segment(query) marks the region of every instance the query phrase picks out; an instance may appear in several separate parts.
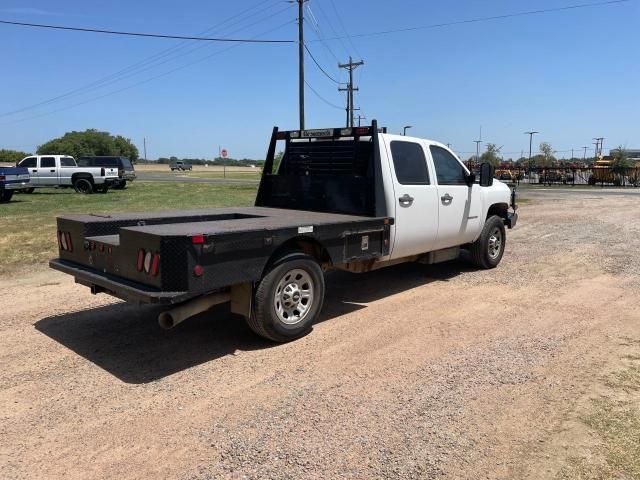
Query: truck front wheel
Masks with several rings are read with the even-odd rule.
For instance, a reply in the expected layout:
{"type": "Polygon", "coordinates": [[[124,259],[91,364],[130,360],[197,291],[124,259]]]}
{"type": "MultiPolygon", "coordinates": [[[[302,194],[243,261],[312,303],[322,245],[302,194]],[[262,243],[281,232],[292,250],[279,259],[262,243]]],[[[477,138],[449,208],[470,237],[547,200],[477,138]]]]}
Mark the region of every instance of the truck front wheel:
{"type": "Polygon", "coordinates": [[[506,241],[504,222],[502,218],[494,215],[488,218],[478,239],[470,246],[469,250],[473,263],[479,267],[485,269],[495,268],[500,262],[504,253],[506,241]]]}
{"type": "Polygon", "coordinates": [[[250,328],[258,335],[277,342],[286,342],[300,337],[309,332],[322,307],[325,289],[324,278],[321,268],[312,256],[301,253],[290,253],[277,260],[259,283],[254,296],[254,303],[251,315],[247,322],[250,328]]]}

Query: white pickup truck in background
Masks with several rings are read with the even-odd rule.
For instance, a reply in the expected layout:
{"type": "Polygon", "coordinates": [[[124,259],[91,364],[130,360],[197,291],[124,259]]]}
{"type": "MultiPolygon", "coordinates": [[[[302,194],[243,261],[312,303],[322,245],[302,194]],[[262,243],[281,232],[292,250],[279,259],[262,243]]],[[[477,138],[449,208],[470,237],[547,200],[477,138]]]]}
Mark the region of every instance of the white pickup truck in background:
{"type": "Polygon", "coordinates": [[[73,157],[64,155],[33,155],[25,158],[18,163],[18,167],[24,167],[28,169],[31,177],[31,186],[23,192],[32,193],[34,188],[49,187],[73,187],[77,193],[88,194],[95,192],[106,193],[112,184],[118,180],[118,169],[114,167],[79,167],[73,157]]]}

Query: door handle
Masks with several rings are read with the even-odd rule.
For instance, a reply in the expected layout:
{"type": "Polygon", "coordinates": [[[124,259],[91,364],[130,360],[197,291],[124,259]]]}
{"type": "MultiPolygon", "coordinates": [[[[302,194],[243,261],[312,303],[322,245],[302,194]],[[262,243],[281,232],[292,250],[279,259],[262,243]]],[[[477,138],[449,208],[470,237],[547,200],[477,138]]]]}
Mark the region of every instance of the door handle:
{"type": "Polygon", "coordinates": [[[37,173],[38,170],[37,169],[33,169],[32,171],[33,173],[37,173]]]}
{"type": "Polygon", "coordinates": [[[51,173],[54,173],[56,171],[54,170],[50,170],[51,173]]]}
{"type": "Polygon", "coordinates": [[[414,199],[415,198],[407,194],[406,194],[404,195],[398,199],[400,204],[403,206],[409,206],[413,203],[414,199]]]}
{"type": "Polygon", "coordinates": [[[441,196],[441,201],[444,203],[448,203],[452,202],[453,198],[452,196],[447,193],[445,195],[441,196]]]}

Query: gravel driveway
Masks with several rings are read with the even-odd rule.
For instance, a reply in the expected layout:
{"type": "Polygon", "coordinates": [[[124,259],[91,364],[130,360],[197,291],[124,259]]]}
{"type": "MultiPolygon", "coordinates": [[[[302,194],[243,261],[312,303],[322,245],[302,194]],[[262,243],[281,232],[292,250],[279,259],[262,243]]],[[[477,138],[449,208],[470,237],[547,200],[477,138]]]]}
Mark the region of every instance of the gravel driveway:
{"type": "Polygon", "coordinates": [[[41,268],[17,278],[0,278],[0,479],[165,478],[202,479],[235,478],[359,478],[553,478],[583,439],[576,438],[563,448],[558,447],[563,426],[575,416],[576,405],[598,385],[602,374],[619,363],[624,339],[632,339],[640,354],[640,275],[640,210],[636,196],[601,196],[589,191],[582,195],[544,195],[521,207],[519,226],[509,234],[505,257],[497,270],[477,271],[464,261],[432,266],[402,265],[360,276],[341,272],[327,273],[328,296],[321,320],[308,337],[285,345],[272,345],[254,336],[224,305],[166,332],[156,326],[157,308],[126,305],[104,295],[94,296],[65,276],[41,268]]]}

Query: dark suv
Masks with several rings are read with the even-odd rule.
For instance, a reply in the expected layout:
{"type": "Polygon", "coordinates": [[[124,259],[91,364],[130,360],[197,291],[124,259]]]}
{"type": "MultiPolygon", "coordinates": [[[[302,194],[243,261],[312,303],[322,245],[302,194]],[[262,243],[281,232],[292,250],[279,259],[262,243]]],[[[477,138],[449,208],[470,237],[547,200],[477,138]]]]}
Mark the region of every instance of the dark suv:
{"type": "Polygon", "coordinates": [[[127,157],[113,156],[83,156],[78,158],[77,162],[78,166],[87,167],[114,167],[118,168],[118,180],[113,184],[113,188],[120,189],[125,189],[127,182],[135,181],[136,175],[133,165],[127,157]]]}

